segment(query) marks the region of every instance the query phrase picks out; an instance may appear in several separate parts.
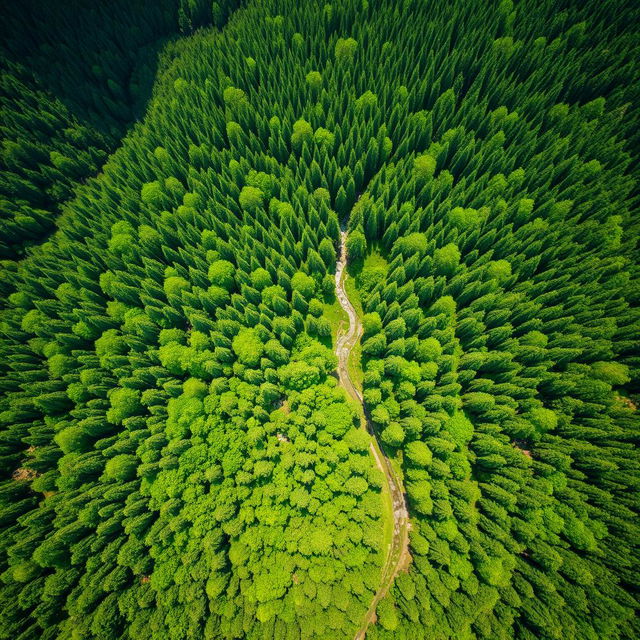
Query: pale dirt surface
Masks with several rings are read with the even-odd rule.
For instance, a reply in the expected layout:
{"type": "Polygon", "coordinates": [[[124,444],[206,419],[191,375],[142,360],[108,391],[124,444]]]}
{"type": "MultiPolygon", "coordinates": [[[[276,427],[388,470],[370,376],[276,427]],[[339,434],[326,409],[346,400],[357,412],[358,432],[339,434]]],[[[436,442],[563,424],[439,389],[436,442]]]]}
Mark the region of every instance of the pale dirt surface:
{"type": "Polygon", "coordinates": [[[348,297],[344,286],[346,261],[346,232],[341,232],[341,249],[336,268],[336,294],[340,304],[349,317],[349,326],[346,332],[341,328],[338,332],[336,350],[338,361],[338,374],[340,383],[350,396],[363,406],[364,416],[363,427],[374,437],[370,446],[370,451],[378,467],[384,474],[391,495],[394,524],[392,540],[387,552],[387,556],[381,572],[381,583],[371,603],[361,627],[356,634],[354,640],[364,640],[369,625],[375,621],[377,605],[387,593],[399,571],[407,569],[411,559],[409,553],[409,523],[403,486],[396,474],[389,460],[384,454],[377,439],[363,401],[363,397],[350,378],[348,371],[348,361],[351,351],[363,333],[363,327],[351,302],[348,297]]]}

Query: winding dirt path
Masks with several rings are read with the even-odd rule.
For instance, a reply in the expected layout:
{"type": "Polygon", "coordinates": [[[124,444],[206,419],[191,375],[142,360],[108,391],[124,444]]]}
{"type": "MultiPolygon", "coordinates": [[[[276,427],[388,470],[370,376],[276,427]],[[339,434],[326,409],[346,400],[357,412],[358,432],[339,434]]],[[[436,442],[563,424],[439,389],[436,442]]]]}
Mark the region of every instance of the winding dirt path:
{"type": "Polygon", "coordinates": [[[378,441],[360,391],[355,386],[349,375],[348,362],[351,351],[363,333],[362,324],[346,292],[344,284],[347,258],[346,251],[346,231],[341,233],[341,248],[335,275],[337,299],[349,318],[349,326],[346,332],[338,330],[336,353],[338,360],[339,381],[349,395],[362,405],[364,415],[363,426],[373,437],[370,447],[370,451],[378,467],[384,474],[388,487],[394,521],[392,540],[388,546],[386,559],[382,569],[380,586],[374,596],[361,626],[355,635],[354,640],[363,640],[370,624],[375,621],[377,604],[387,593],[399,571],[407,568],[411,558],[408,551],[409,539],[409,523],[403,486],[389,460],[384,454],[378,441]]]}

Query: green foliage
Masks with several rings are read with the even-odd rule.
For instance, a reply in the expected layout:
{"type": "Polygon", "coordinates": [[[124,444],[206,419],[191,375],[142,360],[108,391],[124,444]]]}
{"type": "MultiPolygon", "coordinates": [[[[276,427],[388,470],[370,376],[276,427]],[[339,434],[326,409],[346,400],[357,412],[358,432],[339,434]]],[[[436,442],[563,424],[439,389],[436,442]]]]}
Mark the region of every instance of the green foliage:
{"type": "Polygon", "coordinates": [[[322,77],[319,71],[310,71],[306,76],[306,82],[310,88],[317,92],[321,89],[322,85],[322,77]]]}
{"type": "Polygon", "coordinates": [[[352,61],[358,46],[357,41],[350,37],[348,38],[339,38],[336,43],[335,48],[335,55],[337,61],[344,62],[348,62],[352,61]]]}
{"type": "Polygon", "coordinates": [[[224,89],[223,94],[223,99],[225,103],[232,111],[236,111],[247,103],[246,95],[243,90],[235,87],[229,86],[224,89]]]}
{"type": "Polygon", "coordinates": [[[234,282],[235,268],[233,264],[226,260],[216,260],[209,266],[208,273],[208,277],[212,284],[230,291],[232,289],[234,282]]]}
{"type": "Polygon", "coordinates": [[[250,276],[252,285],[257,290],[261,291],[267,287],[272,284],[271,276],[268,271],[262,268],[258,268],[251,272],[250,276]]]}
{"type": "Polygon", "coordinates": [[[124,388],[117,388],[109,395],[110,408],[107,412],[106,419],[115,424],[122,424],[123,420],[138,413],[141,409],[140,400],[140,393],[134,389],[124,388]]]}
{"type": "Polygon", "coordinates": [[[326,147],[328,149],[332,149],[334,145],[335,140],[335,136],[332,132],[322,127],[320,127],[315,130],[314,135],[314,139],[316,143],[320,146],[326,147]]]}
{"type": "Polygon", "coordinates": [[[471,440],[473,436],[474,430],[473,424],[463,412],[455,412],[446,422],[445,427],[451,438],[456,444],[462,447],[467,445],[471,440]]]}
{"type": "Polygon", "coordinates": [[[251,210],[261,207],[263,201],[264,195],[260,189],[250,186],[244,186],[241,191],[239,197],[240,206],[244,209],[251,210]]]}
{"type": "Polygon", "coordinates": [[[436,169],[437,163],[436,159],[432,156],[426,153],[425,155],[417,156],[414,161],[414,174],[416,179],[419,183],[423,183],[434,175],[436,169]]]}
{"type": "Polygon", "coordinates": [[[471,208],[454,207],[449,214],[451,224],[462,231],[474,229],[480,226],[484,219],[483,211],[471,208]]]}
{"type": "Polygon", "coordinates": [[[105,466],[104,475],[108,480],[125,481],[129,480],[135,477],[138,461],[136,457],[132,455],[121,454],[113,457],[108,460],[105,466]]]}
{"type": "Polygon", "coordinates": [[[141,193],[141,199],[145,204],[158,206],[162,204],[164,197],[160,184],[157,180],[152,182],[146,183],[142,186],[141,193]]]}
{"type": "Polygon", "coordinates": [[[497,260],[489,263],[487,267],[487,274],[489,278],[494,279],[502,286],[509,278],[512,274],[511,264],[505,260],[497,260]]]}
{"type": "Polygon", "coordinates": [[[451,243],[434,251],[434,266],[436,273],[440,275],[451,276],[453,275],[461,259],[461,254],[458,248],[455,244],[451,243]]]}
{"type": "Polygon", "coordinates": [[[294,123],[291,138],[291,142],[294,149],[301,152],[302,146],[305,142],[310,143],[313,137],[313,129],[307,121],[303,119],[299,119],[294,123]]]}
{"type": "Polygon", "coordinates": [[[256,330],[251,328],[244,328],[233,338],[232,345],[233,350],[241,364],[253,367],[257,366],[264,350],[264,346],[262,341],[256,330]]]}
{"type": "Polygon", "coordinates": [[[394,250],[398,251],[404,258],[408,258],[415,254],[419,257],[421,257],[426,253],[428,245],[427,239],[425,235],[420,233],[413,233],[399,239],[394,246],[394,250]]]}
{"type": "Polygon", "coordinates": [[[366,239],[364,233],[358,230],[354,230],[348,236],[346,244],[348,259],[354,262],[358,262],[364,258],[366,250],[366,239]]]}
{"type": "Polygon", "coordinates": [[[53,3],[29,0],[3,7],[0,280],[2,293],[0,359],[2,638],[234,639],[423,638],[634,638],[640,635],[635,597],[638,591],[638,206],[637,10],[634,3],[574,3],[452,2],[441,8],[432,3],[349,0],[343,3],[249,2],[227,23],[237,1],[178,0],[53,3]],[[348,279],[362,323],[362,393],[372,432],[360,428],[360,410],[337,381],[330,309],[341,226],[347,231],[348,279]],[[387,482],[369,451],[378,437],[406,494],[411,526],[408,572],[384,571],[388,546],[387,482]]]}
{"type": "Polygon", "coordinates": [[[378,620],[383,628],[388,631],[395,631],[399,625],[399,621],[397,613],[392,601],[388,598],[381,600],[378,606],[377,611],[378,620]]]}
{"type": "Polygon", "coordinates": [[[405,448],[405,454],[410,463],[419,467],[427,467],[431,464],[432,458],[432,453],[424,442],[420,441],[414,441],[408,443],[405,448]]]}
{"type": "Polygon", "coordinates": [[[591,365],[594,377],[607,383],[613,386],[620,386],[624,385],[630,381],[629,369],[628,366],[622,363],[614,362],[596,362],[591,365]]]}
{"type": "Polygon", "coordinates": [[[321,377],[319,368],[302,361],[292,362],[280,368],[278,374],[282,383],[286,388],[300,391],[306,388],[319,383],[321,377]]]}
{"type": "Polygon", "coordinates": [[[377,312],[373,312],[364,315],[362,321],[364,333],[364,337],[372,336],[381,332],[382,328],[382,321],[379,314],[377,312]]]}
{"type": "Polygon", "coordinates": [[[392,422],[384,429],[381,435],[383,442],[388,445],[394,447],[399,447],[404,440],[405,434],[400,424],[396,422],[392,422]]]}
{"type": "Polygon", "coordinates": [[[309,300],[313,297],[315,290],[315,280],[303,272],[297,271],[291,279],[291,286],[294,292],[298,292],[304,299],[309,300]]]}

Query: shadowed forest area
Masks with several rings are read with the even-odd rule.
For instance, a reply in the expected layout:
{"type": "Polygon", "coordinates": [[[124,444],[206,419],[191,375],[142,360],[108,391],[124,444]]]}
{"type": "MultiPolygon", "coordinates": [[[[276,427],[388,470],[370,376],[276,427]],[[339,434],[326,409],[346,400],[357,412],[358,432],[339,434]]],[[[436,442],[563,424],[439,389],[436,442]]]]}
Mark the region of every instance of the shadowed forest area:
{"type": "Polygon", "coordinates": [[[23,255],[25,248],[44,239],[55,227],[55,220],[64,202],[72,197],[75,187],[97,173],[134,122],[143,116],[155,81],[159,53],[170,40],[186,35],[205,25],[223,26],[234,5],[230,0],[212,4],[201,0],[185,2],[166,0],[151,3],[140,0],[53,2],[26,0],[3,7],[0,24],[0,51],[2,75],[0,90],[0,129],[3,144],[0,156],[0,190],[2,233],[0,240],[0,258],[14,258],[23,255]]]}

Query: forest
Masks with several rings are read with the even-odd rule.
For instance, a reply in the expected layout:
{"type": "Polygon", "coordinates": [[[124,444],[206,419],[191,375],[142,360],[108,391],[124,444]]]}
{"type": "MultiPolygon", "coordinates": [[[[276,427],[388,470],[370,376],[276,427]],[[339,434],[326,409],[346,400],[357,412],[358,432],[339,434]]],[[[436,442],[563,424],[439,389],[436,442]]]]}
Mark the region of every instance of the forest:
{"type": "Polygon", "coordinates": [[[3,5],[0,29],[0,640],[524,640],[635,640],[640,637],[640,246],[640,4],[633,0],[95,0],[25,0],[3,5]]]}

